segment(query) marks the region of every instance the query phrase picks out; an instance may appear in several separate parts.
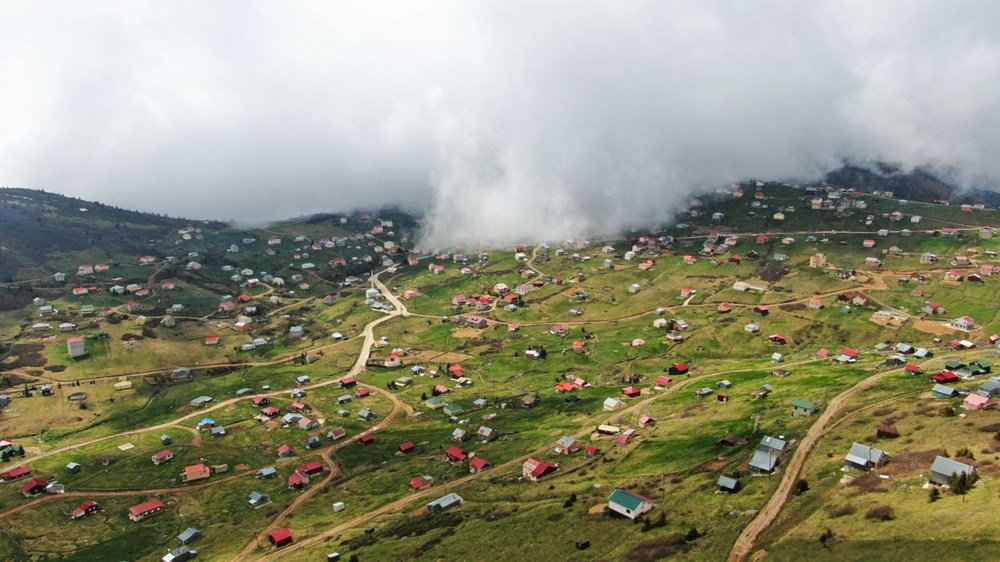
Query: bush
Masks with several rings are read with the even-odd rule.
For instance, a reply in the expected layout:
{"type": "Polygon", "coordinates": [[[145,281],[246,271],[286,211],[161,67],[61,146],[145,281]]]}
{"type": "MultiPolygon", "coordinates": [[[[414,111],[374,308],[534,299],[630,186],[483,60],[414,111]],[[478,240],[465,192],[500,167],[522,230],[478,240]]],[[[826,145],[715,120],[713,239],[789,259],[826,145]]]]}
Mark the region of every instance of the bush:
{"type": "Polygon", "coordinates": [[[955,408],[949,405],[943,407],[941,412],[943,416],[948,417],[953,417],[957,414],[955,408]]]}
{"type": "Polygon", "coordinates": [[[848,488],[853,488],[857,490],[853,495],[864,493],[878,493],[886,491],[887,488],[885,482],[876,474],[872,472],[867,472],[852,479],[848,484],[848,488]]]}
{"type": "Polygon", "coordinates": [[[809,485],[806,479],[799,479],[796,483],[794,489],[794,495],[801,495],[809,490],[809,485]]]}
{"type": "Polygon", "coordinates": [[[577,496],[575,493],[571,493],[571,494],[568,499],[564,502],[563,507],[566,508],[570,508],[574,505],[577,500],[577,496]]]}
{"type": "Polygon", "coordinates": [[[890,506],[878,505],[876,506],[872,506],[866,513],[864,517],[869,520],[889,521],[895,519],[894,509],[890,506]]]}
{"type": "Polygon", "coordinates": [[[975,459],[973,452],[967,447],[965,447],[960,449],[955,452],[955,457],[964,457],[973,460],[975,459]]]}
{"type": "Polygon", "coordinates": [[[673,556],[679,553],[687,551],[690,547],[687,543],[684,536],[680,534],[672,534],[636,544],[627,553],[625,559],[628,562],[652,562],[673,556]]]}
{"type": "Polygon", "coordinates": [[[819,536],[819,541],[826,549],[828,546],[828,542],[834,538],[834,534],[832,530],[827,527],[824,532],[819,536]]]}
{"type": "Polygon", "coordinates": [[[948,483],[953,493],[960,495],[964,495],[975,483],[977,479],[975,475],[968,475],[964,473],[957,474],[953,474],[949,479],[948,483]]]}
{"type": "Polygon", "coordinates": [[[831,510],[830,515],[832,518],[836,518],[845,516],[850,515],[856,512],[856,508],[850,504],[845,504],[831,510]]]}
{"type": "Polygon", "coordinates": [[[937,487],[933,487],[929,490],[928,497],[928,502],[933,503],[940,498],[940,492],[937,487]]]}

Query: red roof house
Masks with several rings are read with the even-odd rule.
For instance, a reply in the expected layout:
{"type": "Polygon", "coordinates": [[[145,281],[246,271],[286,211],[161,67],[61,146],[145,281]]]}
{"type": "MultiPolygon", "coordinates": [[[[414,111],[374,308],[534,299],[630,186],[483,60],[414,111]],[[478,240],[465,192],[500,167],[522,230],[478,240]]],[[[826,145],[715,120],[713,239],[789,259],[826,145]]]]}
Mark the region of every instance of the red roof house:
{"type": "Polygon", "coordinates": [[[491,466],[491,463],[487,459],[480,457],[476,457],[471,460],[469,464],[470,472],[478,472],[487,468],[491,466]]]}
{"type": "Polygon", "coordinates": [[[72,519],[80,518],[95,512],[98,510],[98,503],[91,501],[85,501],[80,504],[71,512],[70,517],[72,519]]]}
{"type": "Polygon", "coordinates": [[[375,435],[371,433],[363,435],[359,437],[359,443],[363,445],[369,445],[375,441],[375,435]]]}
{"type": "Polygon", "coordinates": [[[449,448],[446,452],[447,458],[449,462],[464,462],[468,456],[466,452],[462,449],[454,446],[449,448]]]}
{"type": "Polygon", "coordinates": [[[275,547],[280,547],[293,543],[293,538],[292,534],[288,528],[283,528],[269,534],[268,539],[275,547]]]}
{"type": "Polygon", "coordinates": [[[297,469],[297,471],[307,475],[314,475],[322,472],[324,468],[322,462],[318,461],[312,461],[301,465],[297,469]]]}
{"type": "Polygon", "coordinates": [[[305,487],[309,482],[309,477],[301,472],[296,471],[289,476],[287,483],[289,489],[301,489],[305,487]]]}
{"type": "Polygon", "coordinates": [[[39,495],[43,493],[48,485],[48,481],[41,479],[32,479],[22,485],[22,492],[25,497],[31,497],[39,495]]]}
{"type": "Polygon", "coordinates": [[[429,476],[421,476],[413,478],[410,482],[410,486],[412,490],[417,491],[425,489],[430,487],[433,483],[433,479],[429,476]]]}
{"type": "Polygon", "coordinates": [[[151,456],[152,464],[157,465],[170,461],[173,457],[173,454],[171,450],[163,450],[151,456]]]}
{"type": "Polygon", "coordinates": [[[932,377],[933,380],[938,383],[943,383],[954,382],[959,380],[959,376],[955,373],[951,371],[945,371],[932,377]]]}
{"type": "Polygon", "coordinates": [[[10,481],[22,478],[31,475],[31,470],[26,467],[19,467],[6,472],[5,472],[2,477],[4,481],[10,481]]]}
{"type": "Polygon", "coordinates": [[[559,466],[550,464],[540,460],[532,458],[528,458],[523,464],[522,469],[522,476],[530,480],[536,481],[540,478],[557,470],[559,466]]]}
{"type": "Polygon", "coordinates": [[[654,384],[659,387],[665,387],[671,383],[672,379],[663,375],[659,375],[655,380],[654,384]]]}
{"type": "Polygon", "coordinates": [[[294,453],[293,449],[290,445],[286,444],[278,448],[277,452],[279,457],[291,457],[294,453]]]}
{"type": "Polygon", "coordinates": [[[640,389],[635,387],[631,386],[623,389],[623,394],[629,397],[638,397],[641,393],[640,389]]]}
{"type": "Polygon", "coordinates": [[[685,374],[689,372],[689,365],[686,363],[674,363],[670,368],[670,374],[685,374]]]}
{"type": "Polygon", "coordinates": [[[137,522],[161,512],[166,509],[166,505],[162,502],[156,499],[152,499],[129,508],[129,515],[130,519],[137,522]]]}
{"type": "Polygon", "coordinates": [[[398,447],[398,450],[403,453],[409,453],[415,451],[415,444],[412,442],[405,442],[398,447]]]}
{"type": "Polygon", "coordinates": [[[561,382],[555,386],[555,390],[561,393],[570,392],[574,391],[576,387],[572,383],[568,382],[561,382]]]}

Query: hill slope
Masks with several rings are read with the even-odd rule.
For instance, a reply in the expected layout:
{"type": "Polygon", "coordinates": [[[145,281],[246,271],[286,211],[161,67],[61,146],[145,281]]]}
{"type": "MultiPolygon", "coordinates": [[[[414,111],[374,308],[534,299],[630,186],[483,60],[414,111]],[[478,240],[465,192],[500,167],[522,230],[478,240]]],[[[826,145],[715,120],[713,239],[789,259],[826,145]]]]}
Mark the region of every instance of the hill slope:
{"type": "Polygon", "coordinates": [[[176,228],[187,226],[190,221],[126,210],[102,204],[34,190],[7,188],[0,190],[0,232],[2,239],[0,250],[0,280],[9,281],[39,276],[53,272],[51,263],[56,255],[85,251],[98,248],[110,262],[120,256],[134,256],[146,253],[149,241],[157,239],[176,228]]]}

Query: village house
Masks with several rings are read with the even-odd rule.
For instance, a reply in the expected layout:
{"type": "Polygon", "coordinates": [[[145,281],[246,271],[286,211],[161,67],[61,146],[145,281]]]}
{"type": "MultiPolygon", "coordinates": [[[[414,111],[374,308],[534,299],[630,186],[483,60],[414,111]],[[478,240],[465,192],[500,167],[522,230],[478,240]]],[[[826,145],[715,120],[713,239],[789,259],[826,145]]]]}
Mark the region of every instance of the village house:
{"type": "Polygon", "coordinates": [[[573,454],[579,451],[582,447],[581,443],[573,437],[567,436],[562,436],[556,443],[553,449],[553,453],[558,454],[573,454]]]}
{"type": "Polygon", "coordinates": [[[932,397],[940,399],[948,399],[956,397],[959,393],[957,389],[938,383],[933,386],[931,393],[932,397]]]}
{"type": "Polygon", "coordinates": [[[268,537],[269,541],[277,548],[285,546],[292,543],[294,540],[291,531],[285,527],[269,534],[268,537]]]}
{"type": "Polygon", "coordinates": [[[164,511],[166,509],[166,505],[160,501],[155,499],[153,499],[130,507],[129,512],[129,516],[132,521],[138,522],[164,511]]]}
{"type": "Polygon", "coordinates": [[[268,504],[271,502],[271,497],[267,494],[255,491],[251,491],[248,496],[248,503],[251,508],[256,509],[268,504]]]}
{"type": "Polygon", "coordinates": [[[964,475],[975,478],[976,474],[975,468],[967,464],[942,456],[937,456],[930,467],[929,476],[930,484],[947,485],[952,476],[965,474],[964,475]]]}
{"type": "Polygon", "coordinates": [[[996,403],[989,395],[983,395],[976,393],[969,393],[963,401],[963,408],[972,411],[982,410],[996,403]]]}
{"type": "Polygon", "coordinates": [[[168,462],[173,459],[173,455],[172,451],[168,450],[163,450],[151,456],[152,463],[155,465],[160,465],[168,462]]]}
{"type": "Polygon", "coordinates": [[[99,508],[98,504],[93,501],[84,501],[77,506],[69,515],[70,519],[77,519],[97,512],[99,508]]]}
{"type": "Polygon", "coordinates": [[[471,459],[469,465],[470,473],[476,473],[481,471],[491,466],[492,466],[489,460],[478,456],[471,459]]]}
{"type": "Polygon", "coordinates": [[[974,319],[968,316],[958,317],[954,319],[948,324],[953,328],[964,331],[970,331],[974,329],[975,325],[974,319]]]}
{"type": "Polygon", "coordinates": [[[457,493],[450,493],[431,502],[426,505],[426,508],[429,513],[436,513],[449,510],[459,506],[465,501],[457,493]]]}
{"type": "Polygon", "coordinates": [[[636,520],[653,509],[655,505],[652,500],[632,491],[625,489],[615,489],[608,498],[608,508],[612,512],[632,520],[636,520]]]}
{"type": "Polygon", "coordinates": [[[558,465],[553,465],[537,459],[529,458],[522,464],[522,476],[527,479],[532,481],[536,481],[548,474],[549,474],[558,470],[558,465]]]}
{"type": "Polygon", "coordinates": [[[184,471],[181,475],[181,480],[185,482],[191,482],[208,478],[211,476],[211,470],[204,464],[198,464],[185,467],[184,471]]]}
{"type": "Polygon", "coordinates": [[[884,465],[887,461],[888,457],[884,451],[856,442],[852,444],[848,453],[845,457],[845,464],[846,468],[868,471],[872,468],[878,468],[884,465]]]}

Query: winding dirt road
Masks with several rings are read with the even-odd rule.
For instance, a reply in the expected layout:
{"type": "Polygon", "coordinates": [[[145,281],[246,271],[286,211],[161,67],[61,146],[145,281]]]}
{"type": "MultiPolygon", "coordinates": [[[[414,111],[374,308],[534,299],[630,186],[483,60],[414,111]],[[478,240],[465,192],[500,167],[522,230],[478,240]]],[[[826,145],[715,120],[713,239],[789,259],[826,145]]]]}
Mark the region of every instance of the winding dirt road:
{"type": "MultiPolygon", "coordinates": [[[[729,562],[743,562],[748,557],[761,534],[775,521],[781,510],[791,497],[795,483],[798,479],[808,455],[823,438],[831,424],[842,411],[847,401],[890,375],[904,372],[902,368],[880,372],[864,379],[831,399],[816,421],[810,428],[797,447],[784,471],[782,478],[777,489],[757,515],[739,536],[728,557],[729,562]]],[[[931,359],[935,361],[961,356],[963,354],[955,353],[931,359]]]]}

